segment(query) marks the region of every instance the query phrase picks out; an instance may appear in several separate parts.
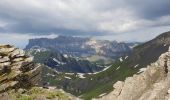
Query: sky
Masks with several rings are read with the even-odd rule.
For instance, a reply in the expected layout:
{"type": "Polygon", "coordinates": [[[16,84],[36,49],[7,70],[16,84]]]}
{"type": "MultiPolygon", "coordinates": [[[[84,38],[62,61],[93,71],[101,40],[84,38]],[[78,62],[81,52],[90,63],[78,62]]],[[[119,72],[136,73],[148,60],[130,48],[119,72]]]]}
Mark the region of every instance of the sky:
{"type": "Polygon", "coordinates": [[[32,38],[36,38],[45,37],[53,38],[59,35],[65,35],[87,37],[94,37],[98,39],[114,40],[121,41],[139,41],[141,42],[149,40],[155,37],[161,33],[165,32],[170,30],[170,0],[0,0],[0,43],[2,44],[9,43],[17,46],[23,48],[28,43],[28,39],[32,38]]]}

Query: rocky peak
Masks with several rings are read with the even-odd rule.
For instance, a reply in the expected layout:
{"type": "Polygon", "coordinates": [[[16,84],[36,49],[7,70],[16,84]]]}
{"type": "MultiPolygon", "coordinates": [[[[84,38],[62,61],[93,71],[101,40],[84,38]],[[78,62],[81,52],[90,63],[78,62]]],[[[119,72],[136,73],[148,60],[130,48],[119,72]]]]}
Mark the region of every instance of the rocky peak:
{"type": "Polygon", "coordinates": [[[101,98],[98,99],[101,100],[140,100],[169,100],[170,98],[170,47],[168,51],[168,52],[165,53],[161,55],[157,61],[149,65],[144,72],[137,74],[136,74],[131,77],[126,78],[125,82],[119,81],[113,85],[113,91],[110,93],[106,95],[101,98]]]}
{"type": "Polygon", "coordinates": [[[27,55],[26,55],[24,51],[14,47],[10,45],[0,45],[0,93],[4,92],[11,89],[28,88],[31,86],[35,85],[39,82],[40,78],[41,68],[40,69],[40,64],[36,64],[32,62],[33,59],[34,58],[27,55]]]}

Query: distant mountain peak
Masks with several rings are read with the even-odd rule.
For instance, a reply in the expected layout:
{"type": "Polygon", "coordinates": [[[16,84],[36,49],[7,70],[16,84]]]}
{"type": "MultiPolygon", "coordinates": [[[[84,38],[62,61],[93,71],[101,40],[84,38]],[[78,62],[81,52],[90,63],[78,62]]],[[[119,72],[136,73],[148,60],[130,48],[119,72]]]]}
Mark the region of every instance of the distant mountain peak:
{"type": "Polygon", "coordinates": [[[119,43],[115,41],[111,42],[113,41],[98,40],[91,38],[74,37],[68,36],[58,36],[57,38],[53,39],[42,38],[38,39],[31,39],[30,38],[29,43],[26,47],[26,49],[30,49],[35,46],[38,46],[42,48],[50,49],[54,51],[56,50],[60,52],[60,53],[69,54],[69,55],[81,57],[83,54],[83,56],[86,55],[88,56],[93,55],[100,55],[115,59],[121,56],[128,54],[131,50],[127,44],[125,43],[119,43]]]}

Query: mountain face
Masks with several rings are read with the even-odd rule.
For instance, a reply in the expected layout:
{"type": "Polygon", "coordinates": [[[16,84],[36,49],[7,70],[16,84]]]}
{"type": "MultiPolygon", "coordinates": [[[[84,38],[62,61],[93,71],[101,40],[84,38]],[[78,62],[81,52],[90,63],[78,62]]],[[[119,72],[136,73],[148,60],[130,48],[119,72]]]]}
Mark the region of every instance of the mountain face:
{"type": "Polygon", "coordinates": [[[28,54],[34,56],[34,61],[38,63],[41,63],[59,72],[76,73],[91,73],[102,70],[103,68],[98,66],[95,64],[89,62],[89,61],[78,58],[74,58],[67,55],[66,54],[64,55],[58,52],[49,50],[50,49],[41,48],[35,47],[37,48],[32,48],[28,50],[27,51],[28,54]]]}
{"type": "Polygon", "coordinates": [[[154,62],[158,59],[161,54],[167,52],[170,45],[170,32],[165,32],[167,33],[164,33],[158,36],[154,39],[138,46],[136,46],[132,52],[132,53],[126,61],[129,62],[129,66],[128,64],[129,67],[133,67],[137,65],[139,68],[142,67],[146,66],[153,62],[154,62]]]}
{"type": "Polygon", "coordinates": [[[161,55],[158,60],[145,68],[143,68],[143,72],[137,75],[133,75],[133,77],[128,77],[124,82],[120,81],[116,82],[113,86],[114,90],[110,93],[107,95],[106,95],[99,99],[94,99],[97,100],[127,100],[128,97],[128,100],[169,100],[170,98],[170,49],[169,47],[169,51],[161,55]]]}
{"type": "Polygon", "coordinates": [[[24,51],[14,47],[10,45],[0,45],[0,100],[79,100],[79,99],[63,91],[57,89],[53,87],[49,87],[49,89],[47,89],[40,87],[36,87],[41,80],[42,65],[32,62],[33,58],[27,55],[26,55],[24,51]]]}
{"type": "Polygon", "coordinates": [[[100,67],[113,63],[115,59],[123,55],[126,55],[130,53],[131,49],[124,43],[119,43],[115,41],[112,42],[108,41],[95,40],[90,38],[71,37],[65,36],[59,36],[59,37],[52,39],[43,38],[37,39],[31,39],[30,38],[29,43],[26,47],[27,52],[35,57],[34,61],[37,62],[42,63],[60,72],[67,72],[72,73],[76,72],[81,73],[91,73],[102,70],[105,67],[100,67]]]}
{"type": "Polygon", "coordinates": [[[130,52],[130,48],[124,43],[119,43],[115,41],[112,42],[108,41],[97,40],[89,38],[72,37],[70,36],[59,36],[59,37],[52,39],[43,38],[37,39],[31,39],[30,38],[29,43],[26,47],[26,49],[29,49],[33,47],[41,47],[53,50],[54,51],[58,51],[63,54],[66,54],[78,57],[87,57],[93,55],[98,55],[112,58],[114,59],[121,56],[129,53],[130,52]]]}
{"type": "Polygon", "coordinates": [[[13,88],[17,89],[18,88],[28,88],[33,85],[38,84],[39,80],[40,82],[41,69],[40,65],[32,62],[32,57],[27,56],[24,51],[13,47],[14,46],[6,45],[0,45],[0,91],[1,93],[10,89],[13,88]]]}

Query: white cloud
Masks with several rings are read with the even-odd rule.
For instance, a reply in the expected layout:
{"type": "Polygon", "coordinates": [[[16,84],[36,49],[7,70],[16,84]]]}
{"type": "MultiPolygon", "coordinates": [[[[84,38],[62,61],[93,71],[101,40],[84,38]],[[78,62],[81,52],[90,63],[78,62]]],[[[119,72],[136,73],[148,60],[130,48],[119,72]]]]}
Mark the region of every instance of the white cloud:
{"type": "MultiPolygon", "coordinates": [[[[151,33],[155,33],[167,31],[170,24],[170,10],[165,10],[170,4],[170,0],[157,0],[155,3],[155,0],[149,0],[151,1],[145,0],[140,1],[132,0],[73,0],[11,0],[0,0],[0,27],[4,28],[8,33],[0,33],[1,38],[8,38],[10,37],[9,41],[13,39],[24,41],[24,39],[34,38],[30,35],[20,35],[27,33],[33,33],[38,34],[43,32],[46,33],[52,33],[50,32],[64,34],[66,33],[58,32],[58,29],[66,30],[76,30],[80,31],[77,35],[81,36],[85,30],[85,34],[92,36],[101,35],[105,37],[105,35],[109,35],[113,36],[108,38],[119,40],[124,40],[124,41],[132,39],[136,39],[142,41],[149,39],[151,33]],[[14,34],[12,33],[22,33],[20,34],[14,34]],[[155,14],[155,10],[158,11],[155,14]],[[9,35],[12,34],[12,37],[9,35]]],[[[68,31],[67,34],[72,34],[68,31]]]]}
{"type": "MultiPolygon", "coordinates": [[[[143,25],[148,23],[147,19],[139,19],[136,14],[136,13],[133,7],[133,10],[132,7],[128,5],[127,1],[123,0],[118,1],[106,0],[49,0],[13,0],[11,3],[11,0],[1,0],[0,3],[0,13],[10,18],[6,20],[5,24],[6,23],[10,24],[6,27],[11,26],[7,29],[14,31],[18,24],[21,24],[20,28],[24,24],[29,24],[30,30],[32,29],[43,30],[45,29],[50,31],[50,29],[58,29],[58,28],[75,30],[90,31],[101,31],[115,33],[119,33],[131,31],[143,27],[142,24],[143,25]]],[[[156,21],[158,20],[153,20],[156,21]]]]}
{"type": "Polygon", "coordinates": [[[41,36],[36,35],[38,36],[26,34],[11,33],[0,33],[0,44],[11,44],[16,46],[20,48],[26,48],[24,47],[28,44],[28,40],[30,39],[37,38],[55,38],[59,35],[54,34],[46,35],[39,35],[41,36]]]}

